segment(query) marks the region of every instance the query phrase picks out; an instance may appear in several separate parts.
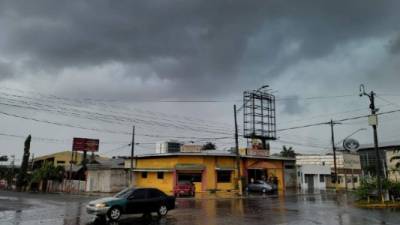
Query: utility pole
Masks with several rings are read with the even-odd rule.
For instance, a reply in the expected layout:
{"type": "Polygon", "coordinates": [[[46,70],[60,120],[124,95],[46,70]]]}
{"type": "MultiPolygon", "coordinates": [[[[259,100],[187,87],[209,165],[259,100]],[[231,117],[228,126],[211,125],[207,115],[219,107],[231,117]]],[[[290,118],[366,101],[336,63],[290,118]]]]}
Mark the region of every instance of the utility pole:
{"type": "Polygon", "coordinates": [[[338,124],[340,123],[334,122],[332,119],[329,123],[331,127],[331,134],[332,146],[334,161],[334,177],[335,189],[337,190],[338,177],[337,166],[336,149],[335,142],[334,129],[334,125],[338,124]]]}
{"type": "Polygon", "coordinates": [[[130,178],[130,182],[132,186],[133,182],[133,168],[134,154],[135,138],[135,126],[133,126],[132,134],[131,151],[131,155],[130,160],[131,158],[130,165],[130,174],[129,172],[130,178]]]}
{"type": "Polygon", "coordinates": [[[14,179],[14,175],[15,161],[15,155],[11,155],[11,178],[9,183],[8,184],[9,189],[12,189],[14,179]]]}
{"type": "Polygon", "coordinates": [[[378,120],[376,113],[378,110],[375,106],[375,95],[377,94],[372,91],[368,94],[365,90],[365,87],[362,83],[360,86],[360,97],[365,96],[369,97],[370,103],[371,115],[369,119],[370,126],[371,124],[373,128],[374,144],[374,145],[376,156],[376,172],[377,180],[378,196],[382,196],[382,190],[381,175],[382,175],[381,171],[381,167],[380,165],[381,163],[379,150],[378,143],[377,124],[378,120]]]}
{"type": "Polygon", "coordinates": [[[236,157],[236,161],[237,173],[238,183],[239,195],[242,195],[242,186],[240,170],[240,155],[239,150],[238,133],[237,118],[237,114],[236,105],[234,105],[234,113],[235,131],[235,143],[236,157]]]}

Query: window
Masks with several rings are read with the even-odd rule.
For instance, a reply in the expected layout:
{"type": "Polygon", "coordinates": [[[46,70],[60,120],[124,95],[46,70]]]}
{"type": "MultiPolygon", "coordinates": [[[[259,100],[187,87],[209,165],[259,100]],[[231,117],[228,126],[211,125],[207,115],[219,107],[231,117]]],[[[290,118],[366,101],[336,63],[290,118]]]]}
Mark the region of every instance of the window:
{"type": "Polygon", "coordinates": [[[217,182],[220,183],[230,183],[231,181],[231,171],[217,171],[217,182]]]}
{"type": "Polygon", "coordinates": [[[57,161],[57,164],[65,164],[65,161],[57,161]]]}
{"type": "Polygon", "coordinates": [[[178,174],[178,182],[183,181],[200,182],[202,182],[202,174],[200,173],[195,173],[191,174],[187,173],[188,174],[184,173],[180,173],[182,174],[178,174]]]}
{"type": "Polygon", "coordinates": [[[324,175],[320,175],[320,181],[321,183],[325,182],[325,180],[324,175]]]}
{"type": "Polygon", "coordinates": [[[157,178],[160,179],[164,179],[164,172],[157,172],[157,178]]]}
{"type": "Polygon", "coordinates": [[[127,188],[123,190],[115,195],[116,198],[126,198],[131,195],[131,193],[135,190],[131,188],[127,188]]]}
{"type": "Polygon", "coordinates": [[[141,175],[142,178],[147,178],[147,172],[142,172],[141,175]]]}
{"type": "Polygon", "coordinates": [[[135,191],[134,191],[132,195],[131,196],[135,199],[145,199],[146,197],[146,192],[148,192],[144,189],[139,189],[135,191]]]}
{"type": "Polygon", "coordinates": [[[285,165],[285,169],[293,169],[296,167],[293,165],[285,165]]]}
{"type": "Polygon", "coordinates": [[[165,195],[164,193],[156,189],[150,189],[149,192],[149,198],[155,198],[164,197],[165,195]]]}
{"type": "Polygon", "coordinates": [[[357,183],[358,181],[358,177],[353,177],[353,183],[357,183]]]}

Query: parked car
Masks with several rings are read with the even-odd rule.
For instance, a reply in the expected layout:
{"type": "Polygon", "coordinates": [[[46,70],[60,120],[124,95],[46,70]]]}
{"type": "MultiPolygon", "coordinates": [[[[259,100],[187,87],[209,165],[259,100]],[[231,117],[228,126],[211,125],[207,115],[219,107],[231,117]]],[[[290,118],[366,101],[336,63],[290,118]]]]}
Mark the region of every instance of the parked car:
{"type": "Polygon", "coordinates": [[[91,202],[86,206],[87,213],[95,215],[101,217],[106,217],[112,221],[119,221],[121,214],[142,214],[147,215],[153,212],[157,212],[158,216],[164,216],[171,210],[175,208],[175,197],[166,195],[166,194],[159,190],[154,188],[127,188],[117,194],[113,197],[102,198],[91,202]]]}
{"type": "Polygon", "coordinates": [[[260,192],[264,193],[273,192],[277,190],[277,189],[276,185],[269,183],[266,182],[261,180],[257,180],[252,183],[249,183],[246,189],[247,191],[260,192]]]}
{"type": "Polygon", "coordinates": [[[183,196],[195,196],[195,186],[192,182],[188,181],[179,181],[174,188],[174,194],[176,197],[183,196]]]}
{"type": "Polygon", "coordinates": [[[0,189],[6,189],[7,187],[7,181],[3,180],[0,180],[0,189]]]}

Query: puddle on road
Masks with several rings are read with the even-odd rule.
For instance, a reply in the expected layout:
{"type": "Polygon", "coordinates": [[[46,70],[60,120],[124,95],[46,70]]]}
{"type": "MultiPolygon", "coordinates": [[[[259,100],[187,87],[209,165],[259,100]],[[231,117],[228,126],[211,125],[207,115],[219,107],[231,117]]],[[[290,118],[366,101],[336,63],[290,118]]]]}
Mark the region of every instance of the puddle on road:
{"type": "Polygon", "coordinates": [[[0,196],[0,200],[4,200],[15,201],[20,200],[18,198],[14,197],[12,197],[0,196]]]}

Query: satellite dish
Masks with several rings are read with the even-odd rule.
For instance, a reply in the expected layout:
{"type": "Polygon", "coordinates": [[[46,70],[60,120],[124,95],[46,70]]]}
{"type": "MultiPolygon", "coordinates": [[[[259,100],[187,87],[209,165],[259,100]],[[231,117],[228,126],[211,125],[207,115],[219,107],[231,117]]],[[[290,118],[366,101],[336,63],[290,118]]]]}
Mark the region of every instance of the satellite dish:
{"type": "Polygon", "coordinates": [[[360,147],[360,143],[357,140],[349,138],[343,141],[343,145],[344,149],[349,151],[353,152],[357,151],[360,147]]]}

